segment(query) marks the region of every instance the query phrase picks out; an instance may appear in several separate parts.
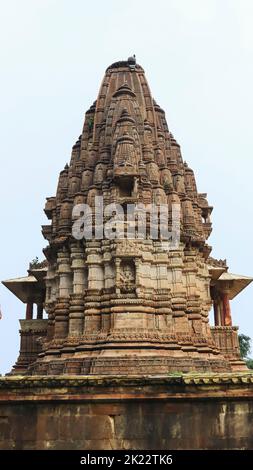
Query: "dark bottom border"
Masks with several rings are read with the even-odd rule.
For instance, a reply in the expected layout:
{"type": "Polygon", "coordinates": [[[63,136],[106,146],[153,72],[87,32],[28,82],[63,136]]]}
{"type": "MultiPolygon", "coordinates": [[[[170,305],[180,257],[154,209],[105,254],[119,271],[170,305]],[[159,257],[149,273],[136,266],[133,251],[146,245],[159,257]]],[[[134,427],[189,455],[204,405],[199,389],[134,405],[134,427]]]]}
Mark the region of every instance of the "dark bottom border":
{"type": "Polygon", "coordinates": [[[253,454],[253,450],[215,450],[207,451],[199,450],[185,451],[171,450],[157,451],[153,450],[147,451],[143,450],[137,451],[126,450],[112,451],[56,451],[2,450],[0,454],[0,463],[11,465],[15,468],[19,468],[24,465],[25,469],[32,468],[45,468],[47,464],[51,469],[53,464],[57,469],[66,468],[71,469],[97,465],[103,468],[113,468],[122,465],[127,468],[131,465],[151,465],[155,466],[160,465],[165,465],[168,467],[176,467],[184,465],[192,465],[196,467],[207,465],[219,465],[223,464],[227,466],[248,465],[251,469],[253,454]]]}

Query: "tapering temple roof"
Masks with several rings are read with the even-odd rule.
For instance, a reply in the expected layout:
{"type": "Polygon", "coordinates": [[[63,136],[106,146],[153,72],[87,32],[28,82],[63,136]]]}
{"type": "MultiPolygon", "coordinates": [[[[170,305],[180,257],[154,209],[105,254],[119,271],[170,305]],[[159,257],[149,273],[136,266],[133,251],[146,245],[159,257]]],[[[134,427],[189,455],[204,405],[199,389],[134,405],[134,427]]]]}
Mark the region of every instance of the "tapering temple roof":
{"type": "MultiPolygon", "coordinates": [[[[180,147],[170,131],[163,110],[153,98],[143,69],[132,56],[126,61],[115,62],[107,68],[96,100],[86,112],[82,132],[72,148],[70,163],[64,166],[60,173],[56,195],[47,199],[45,212],[50,222],[41,229],[48,244],[44,251],[48,266],[38,266],[36,261],[29,266],[28,277],[4,281],[4,285],[24,302],[34,302],[44,294],[45,309],[49,315],[47,337],[42,343],[42,351],[35,362],[28,367],[35,374],[138,374],[157,375],[179,370],[185,371],[196,370],[231,371],[230,359],[222,355],[220,339],[213,338],[208,319],[212,298],[212,290],[218,289],[217,297],[222,299],[224,325],[231,325],[227,295],[219,295],[227,290],[231,299],[251,282],[251,278],[227,273],[227,263],[209,258],[211,247],[206,243],[211,231],[211,218],[212,206],[208,203],[206,193],[198,191],[193,170],[183,160],[180,147]],[[105,228],[108,218],[105,210],[99,223],[96,216],[97,197],[102,198],[104,207],[119,203],[124,219],[123,230],[114,238],[107,237],[105,228]],[[142,237],[130,237],[126,234],[128,205],[142,205],[147,229],[142,237]],[[154,237],[151,208],[167,207],[166,221],[160,211],[160,228],[154,237]],[[90,215],[81,220],[79,233],[75,233],[73,229],[76,225],[75,212],[84,204],[88,205],[90,215]],[[173,234],[177,225],[177,245],[165,245],[161,227],[165,227],[167,232],[173,234]],[[82,236],[81,226],[90,228],[94,235],[82,236]],[[177,217],[176,224],[172,213],[176,204],[177,217]],[[97,221],[102,235],[96,236],[97,221]]],[[[129,225],[138,236],[138,222],[135,216],[129,225]]],[[[235,345],[233,358],[238,368],[242,365],[235,345]]],[[[31,317],[31,305],[27,305],[27,317],[31,317]]],[[[40,316],[42,306],[37,302],[40,316]]]]}

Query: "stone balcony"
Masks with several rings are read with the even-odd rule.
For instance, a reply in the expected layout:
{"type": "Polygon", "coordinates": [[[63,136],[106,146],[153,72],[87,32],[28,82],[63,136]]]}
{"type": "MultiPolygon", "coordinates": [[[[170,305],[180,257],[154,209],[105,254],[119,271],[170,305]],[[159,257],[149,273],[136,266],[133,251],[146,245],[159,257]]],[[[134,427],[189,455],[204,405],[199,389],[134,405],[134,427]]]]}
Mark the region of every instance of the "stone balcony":
{"type": "Polygon", "coordinates": [[[240,352],[238,336],[238,326],[215,326],[211,328],[211,332],[215,343],[217,347],[226,359],[230,361],[233,370],[247,370],[245,362],[241,359],[240,352]]]}
{"type": "Polygon", "coordinates": [[[40,339],[45,338],[47,333],[47,319],[35,319],[33,320],[20,320],[20,327],[21,325],[20,333],[21,339],[19,356],[15,365],[14,365],[10,375],[22,374],[26,373],[27,367],[36,360],[38,355],[41,351],[41,344],[40,339]]]}

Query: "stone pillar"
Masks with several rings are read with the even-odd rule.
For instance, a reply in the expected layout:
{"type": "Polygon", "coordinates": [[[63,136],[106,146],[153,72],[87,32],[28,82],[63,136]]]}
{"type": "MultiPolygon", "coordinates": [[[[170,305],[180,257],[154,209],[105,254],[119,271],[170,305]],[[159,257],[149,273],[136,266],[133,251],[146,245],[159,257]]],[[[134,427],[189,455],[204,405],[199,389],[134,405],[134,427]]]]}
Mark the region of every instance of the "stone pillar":
{"type": "Polygon", "coordinates": [[[33,302],[29,301],[28,303],[27,301],[26,310],[26,320],[32,320],[33,318],[33,302]]]}
{"type": "Polygon", "coordinates": [[[74,336],[79,336],[83,333],[84,313],[84,298],[85,280],[85,269],[84,252],[83,247],[79,245],[73,244],[71,247],[71,259],[72,263],[71,265],[73,272],[73,292],[71,295],[70,302],[69,325],[69,335],[74,336]]]}
{"type": "Polygon", "coordinates": [[[186,297],[186,288],[183,282],[183,250],[181,246],[178,250],[170,251],[168,256],[169,256],[170,269],[168,271],[168,282],[171,286],[172,290],[172,295],[171,304],[172,308],[173,318],[175,333],[181,333],[185,334],[189,333],[189,323],[188,316],[185,314],[187,306],[186,297]]]}
{"type": "Polygon", "coordinates": [[[135,284],[137,288],[139,287],[141,283],[140,284],[141,270],[140,260],[141,259],[137,258],[135,260],[134,266],[135,264],[135,284]]]}
{"type": "Polygon", "coordinates": [[[72,288],[72,277],[71,275],[72,273],[70,265],[70,261],[69,254],[67,250],[64,250],[58,253],[58,263],[59,285],[59,297],[62,298],[68,298],[71,292],[72,288]]]}
{"type": "Polygon", "coordinates": [[[74,244],[71,247],[71,266],[73,274],[73,294],[83,294],[84,292],[84,288],[85,288],[87,284],[87,280],[85,278],[85,269],[84,250],[82,246],[77,244],[78,245],[74,244]]]}
{"type": "Polygon", "coordinates": [[[47,339],[49,340],[53,339],[54,335],[55,319],[55,310],[56,300],[58,297],[58,277],[56,273],[56,260],[54,263],[52,262],[49,264],[46,278],[46,292],[45,309],[48,315],[48,328],[47,339]]]}
{"type": "Polygon", "coordinates": [[[102,265],[100,256],[95,256],[94,254],[93,259],[90,255],[88,258],[88,289],[97,291],[102,289],[104,286],[104,276],[103,265],[102,265]]]}
{"type": "Polygon", "coordinates": [[[228,293],[226,292],[225,291],[222,295],[223,314],[224,320],[224,325],[227,326],[232,326],[232,321],[230,305],[228,293]]]}
{"type": "Polygon", "coordinates": [[[48,302],[47,305],[46,309],[48,316],[47,335],[47,339],[48,341],[52,339],[53,339],[54,335],[55,323],[55,302],[48,302]]]}
{"type": "Polygon", "coordinates": [[[38,303],[37,306],[37,319],[43,319],[43,303],[38,303]]]}
{"type": "Polygon", "coordinates": [[[215,326],[221,326],[221,320],[220,315],[219,302],[216,300],[213,301],[214,317],[214,322],[215,326]]]}
{"type": "Polygon", "coordinates": [[[69,307],[69,298],[71,293],[72,287],[72,280],[69,255],[68,250],[64,249],[58,253],[58,263],[59,285],[59,297],[56,304],[55,311],[55,338],[63,338],[67,336],[68,332],[68,325],[69,317],[68,319],[69,307]]]}
{"type": "Polygon", "coordinates": [[[114,287],[115,285],[115,270],[113,265],[111,262],[111,260],[106,260],[104,263],[104,271],[105,287],[106,289],[110,289],[114,287]]]}
{"type": "Polygon", "coordinates": [[[223,326],[225,325],[224,320],[223,310],[222,299],[222,295],[214,286],[212,287],[211,288],[211,297],[213,302],[214,318],[214,325],[217,326],[223,326]]]}
{"type": "Polygon", "coordinates": [[[116,293],[120,293],[120,269],[121,259],[119,258],[115,258],[115,279],[116,293]]]}

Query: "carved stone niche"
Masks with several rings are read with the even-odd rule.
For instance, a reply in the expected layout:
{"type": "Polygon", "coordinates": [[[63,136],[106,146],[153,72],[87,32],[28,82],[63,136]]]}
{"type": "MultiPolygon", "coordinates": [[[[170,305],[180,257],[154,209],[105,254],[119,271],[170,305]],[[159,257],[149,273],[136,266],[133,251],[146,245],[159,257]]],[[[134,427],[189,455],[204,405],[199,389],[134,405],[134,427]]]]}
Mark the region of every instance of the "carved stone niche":
{"type": "Polygon", "coordinates": [[[150,181],[154,183],[158,184],[160,179],[158,168],[158,166],[153,162],[149,163],[148,163],[146,167],[148,176],[150,181]]]}
{"type": "Polygon", "coordinates": [[[116,183],[117,190],[118,196],[119,198],[132,197],[133,192],[134,188],[135,179],[131,177],[123,176],[121,178],[117,178],[116,183]]]}
{"type": "Polygon", "coordinates": [[[135,292],[136,282],[136,271],[134,261],[130,259],[123,259],[120,264],[120,271],[119,275],[120,279],[120,289],[122,293],[131,293],[135,292]]]}
{"type": "Polygon", "coordinates": [[[101,184],[103,183],[106,171],[106,166],[104,164],[100,163],[96,165],[94,176],[94,184],[101,184]]]}
{"type": "Polygon", "coordinates": [[[81,189],[84,191],[88,190],[90,185],[91,185],[92,181],[92,177],[93,173],[92,171],[88,169],[89,170],[85,170],[82,175],[81,189]]]}

